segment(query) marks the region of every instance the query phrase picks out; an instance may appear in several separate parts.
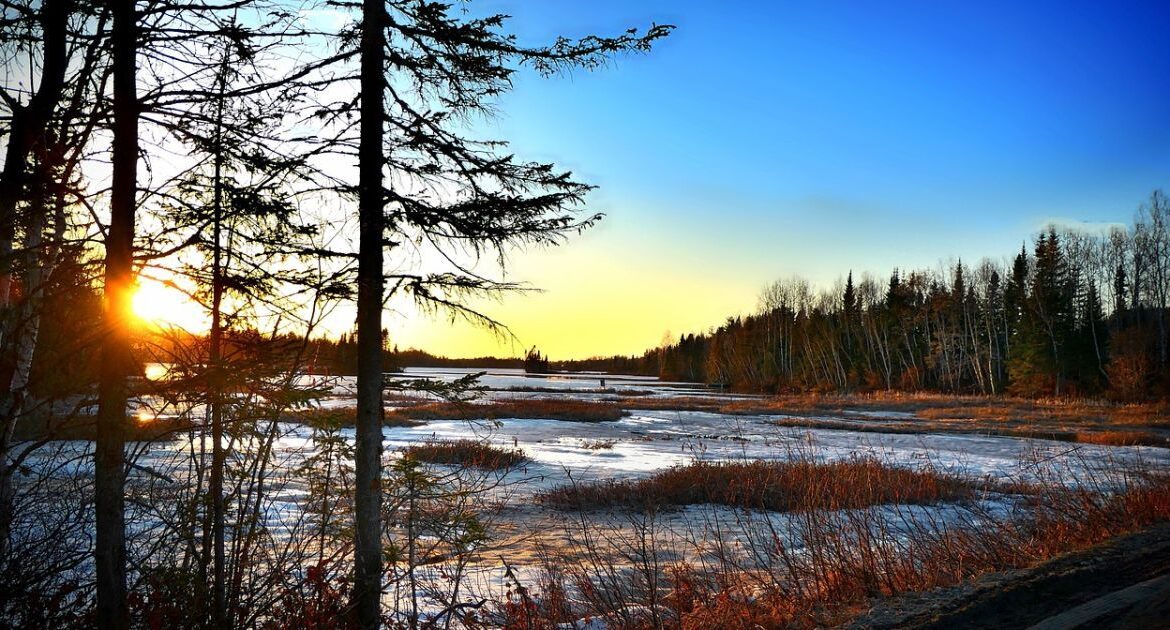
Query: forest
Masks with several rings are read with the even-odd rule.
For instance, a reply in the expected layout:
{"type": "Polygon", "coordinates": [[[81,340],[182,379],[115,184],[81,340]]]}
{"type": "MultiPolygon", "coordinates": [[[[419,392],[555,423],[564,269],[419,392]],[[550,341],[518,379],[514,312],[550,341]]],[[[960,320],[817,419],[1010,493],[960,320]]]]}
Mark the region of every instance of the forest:
{"type": "Polygon", "coordinates": [[[603,369],[619,373],[653,374],[668,379],[717,384],[744,391],[776,393],[901,391],[1036,397],[1105,397],[1126,402],[1170,395],[1168,300],[1170,292],[1170,199],[1157,190],[1139,208],[1134,225],[1100,231],[1048,228],[1013,256],[1001,262],[989,258],[972,265],[958,260],[934,270],[893,270],[887,278],[849,273],[836,287],[818,290],[797,277],[776,281],[763,289],[757,314],[733,317],[711,331],[689,334],[637,357],[617,357],[556,363],[566,369],[603,369]]]}

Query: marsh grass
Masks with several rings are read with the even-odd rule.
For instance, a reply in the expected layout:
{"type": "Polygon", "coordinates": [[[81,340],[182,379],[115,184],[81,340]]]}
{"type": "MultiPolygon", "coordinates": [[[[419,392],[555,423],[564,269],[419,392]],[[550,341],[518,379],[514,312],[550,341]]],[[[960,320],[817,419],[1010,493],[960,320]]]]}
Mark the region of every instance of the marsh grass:
{"type": "Polygon", "coordinates": [[[801,458],[789,461],[697,462],[664,470],[644,479],[568,484],[542,493],[538,499],[549,505],[562,509],[590,510],[604,508],[650,506],[680,506],[700,504],[714,504],[745,508],[756,508],[782,512],[858,508],[887,503],[923,504],[970,499],[973,495],[972,486],[959,477],[928,468],[914,469],[892,466],[871,457],[854,457],[846,460],[825,463],[801,458]]]}
{"type": "Polygon", "coordinates": [[[893,392],[863,394],[797,394],[729,401],[725,399],[697,396],[620,401],[625,405],[640,409],[691,410],[747,415],[808,415],[847,414],[853,411],[911,413],[923,420],[969,421],[973,420],[1006,423],[1095,425],[1170,427],[1170,401],[1124,404],[1101,400],[1047,398],[1042,399],[893,392]]]}
{"type": "Polygon", "coordinates": [[[1080,431],[1075,433],[1075,442],[1112,446],[1152,446],[1166,448],[1170,448],[1170,437],[1147,431],[1101,430],[1094,431],[1080,431]]]}
{"type": "Polygon", "coordinates": [[[528,458],[522,449],[508,449],[492,445],[483,441],[467,439],[448,441],[433,440],[409,446],[403,450],[403,456],[416,461],[434,464],[463,466],[487,470],[504,470],[514,468],[527,462],[528,458]]]}
{"type": "MultiPolygon", "coordinates": [[[[680,559],[649,512],[626,507],[630,522],[639,524],[620,539],[592,534],[592,521],[582,513],[575,536],[578,549],[564,559],[551,559],[554,570],[540,587],[556,594],[554,607],[533,606],[523,621],[535,628],[577,617],[597,617],[622,627],[735,628],[822,627],[845,623],[871,607],[874,600],[960,584],[987,573],[1029,567],[1063,554],[1092,547],[1114,537],[1170,521],[1170,475],[1156,470],[1113,471],[1109,480],[1090,472],[1071,479],[1071,467],[1056,467],[1007,511],[987,509],[979,500],[955,505],[948,517],[909,505],[908,497],[881,508],[833,509],[884,497],[852,490],[859,478],[829,484],[845,493],[845,499],[829,500],[807,497],[801,510],[780,521],[751,510],[683,543],[692,549],[691,559],[680,559]],[[571,613],[566,612],[565,591],[578,594],[571,613]],[[620,550],[618,564],[607,551],[620,550]]],[[[687,488],[676,488],[685,477],[703,484],[708,479],[730,481],[732,476],[707,475],[720,467],[708,464],[678,470],[662,478],[674,480],[670,488],[689,500],[687,488]]],[[[947,484],[932,480],[917,493],[923,499],[948,497],[947,484]]],[[[850,462],[859,473],[874,474],[870,463],[850,462]]],[[[627,492],[605,500],[630,500],[630,484],[615,485],[627,492]]],[[[738,465],[721,470],[745,472],[738,465]]],[[[886,476],[895,485],[901,478],[886,476]]]]}
{"type": "Polygon", "coordinates": [[[504,388],[497,388],[492,391],[523,393],[550,393],[570,395],[588,394],[607,395],[618,395],[628,397],[634,397],[649,396],[656,393],[652,390],[608,387],[604,388],[583,388],[577,389],[535,386],[511,386],[504,388]]]}
{"type": "Polygon", "coordinates": [[[1119,404],[1114,402],[1073,399],[1024,399],[995,397],[900,393],[899,392],[847,395],[800,394],[761,399],[727,401],[716,398],[688,397],[653,399],[623,399],[619,402],[626,408],[653,410],[696,411],[736,415],[785,415],[772,421],[776,426],[889,433],[955,433],[1052,440],[1114,446],[1149,446],[1170,448],[1170,402],[1119,404]]]}
{"type": "MultiPolygon", "coordinates": [[[[505,418],[534,419],[547,419],[582,422],[604,422],[617,420],[628,414],[615,404],[602,402],[570,400],[521,399],[512,401],[494,401],[480,404],[448,402],[422,404],[397,408],[387,408],[384,417],[384,427],[407,427],[418,426],[432,420],[491,420],[505,418]]],[[[283,420],[313,425],[324,422],[341,427],[351,427],[355,425],[356,407],[338,407],[334,408],[312,408],[293,411],[283,416],[283,420]]]]}
{"type": "MultiPolygon", "coordinates": [[[[293,410],[286,413],[281,419],[285,421],[316,427],[327,427],[331,428],[354,427],[356,422],[356,407],[314,407],[310,408],[293,410]]],[[[410,427],[419,426],[425,423],[406,418],[397,413],[396,410],[389,409],[385,411],[383,426],[389,427],[410,427]]]]}
{"type": "Polygon", "coordinates": [[[1099,429],[1093,428],[1076,430],[1059,428],[998,426],[974,422],[957,423],[935,422],[873,422],[862,419],[852,420],[840,420],[817,418],[788,417],[771,420],[772,425],[793,428],[842,430],[889,434],[947,433],[1060,441],[1112,446],[1148,446],[1170,448],[1170,437],[1152,431],[1099,429]]]}
{"type": "Polygon", "coordinates": [[[962,396],[919,393],[884,392],[869,394],[841,395],[821,395],[813,394],[782,396],[768,399],[732,402],[719,409],[724,413],[759,414],[773,413],[799,415],[847,414],[852,411],[911,413],[921,420],[981,422],[1039,427],[1058,426],[1109,426],[1170,427],[1170,403],[1164,402],[1133,404],[1121,404],[1100,400],[1070,399],[1033,399],[983,396],[962,396]]]}
{"type": "Polygon", "coordinates": [[[468,420],[513,418],[522,419],[547,419],[580,422],[606,422],[618,420],[629,414],[615,403],[574,400],[518,399],[505,401],[494,401],[480,404],[458,403],[439,403],[398,409],[388,413],[387,418],[411,420],[468,420]]]}

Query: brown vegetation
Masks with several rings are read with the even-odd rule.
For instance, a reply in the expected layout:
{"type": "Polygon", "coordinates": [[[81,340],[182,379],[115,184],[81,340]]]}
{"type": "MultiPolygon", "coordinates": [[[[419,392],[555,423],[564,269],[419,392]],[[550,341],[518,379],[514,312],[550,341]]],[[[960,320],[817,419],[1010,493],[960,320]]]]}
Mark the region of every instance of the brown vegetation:
{"type": "Polygon", "coordinates": [[[387,413],[387,419],[424,420],[465,420],[515,418],[524,419],[547,419],[582,422],[600,422],[615,421],[629,414],[614,403],[572,400],[518,399],[509,401],[496,401],[480,404],[456,403],[440,403],[399,409],[387,413]]]}
{"type": "Polygon", "coordinates": [[[936,420],[978,420],[1033,424],[1095,424],[1149,426],[1170,426],[1170,403],[1119,404],[1103,401],[1052,398],[1038,399],[980,396],[964,396],[917,393],[882,392],[869,394],[841,395],[804,394],[734,402],[721,407],[720,412],[752,414],[780,413],[798,415],[810,415],[830,413],[845,413],[859,410],[913,413],[920,418],[936,420]]]}
{"type": "Polygon", "coordinates": [[[461,439],[452,441],[441,441],[433,440],[409,446],[403,452],[404,457],[426,463],[464,466],[488,470],[501,470],[513,468],[529,461],[523,450],[502,448],[480,441],[468,439],[461,439]]]}
{"type": "MultiPolygon", "coordinates": [[[[287,413],[281,420],[315,426],[344,427],[354,427],[356,420],[356,407],[333,407],[331,408],[311,408],[294,410],[287,413]]],[[[424,423],[405,418],[399,415],[393,410],[386,410],[384,417],[384,426],[391,427],[407,427],[418,426],[424,423]]]]}
{"type": "Polygon", "coordinates": [[[821,463],[804,457],[790,461],[698,462],[665,470],[645,479],[566,485],[541,494],[541,501],[563,509],[586,509],[640,506],[675,506],[705,503],[783,511],[856,508],[885,503],[922,504],[970,498],[972,487],[957,477],[928,469],[915,470],[888,465],[872,457],[857,457],[837,462],[821,463]]]}
{"type": "Polygon", "coordinates": [[[1150,431],[1122,431],[1092,430],[1078,431],[1037,428],[1017,428],[990,426],[983,424],[968,424],[958,425],[941,422],[892,422],[868,423],[864,420],[853,421],[818,418],[807,418],[791,417],[771,420],[776,426],[807,429],[849,430],[859,432],[893,434],[951,433],[1073,442],[1111,446],[1149,446],[1170,448],[1170,438],[1150,431]]]}
{"type": "Polygon", "coordinates": [[[494,389],[494,391],[500,391],[522,393],[553,393],[569,395],[589,394],[606,395],[617,395],[629,397],[646,396],[653,394],[654,390],[617,388],[610,387],[604,388],[586,388],[576,389],[536,386],[512,386],[504,388],[494,389]]]}
{"type": "Polygon", "coordinates": [[[783,415],[772,422],[780,426],[890,433],[960,433],[1054,440],[1109,445],[1170,447],[1170,403],[1121,404],[1104,401],[1061,399],[1033,399],[885,392],[872,394],[838,395],[808,394],[730,401],[708,398],[627,399],[621,402],[627,408],[710,412],[740,415],[783,415]]]}
{"type": "MultiPolygon", "coordinates": [[[[707,561],[671,561],[651,518],[638,521],[639,527],[623,541],[602,540],[582,532],[583,566],[555,560],[542,589],[562,594],[570,583],[581,593],[591,613],[625,627],[731,628],[818,627],[842,624],[870,607],[874,599],[953,586],[987,573],[1029,566],[1071,551],[1087,548],[1113,537],[1170,521],[1170,476],[1132,472],[1117,491],[1088,490],[1109,486],[1101,479],[1082,479],[1078,487],[1056,477],[1032,488],[1037,493],[1006,514],[996,514],[969,503],[949,521],[899,505],[889,511],[806,509],[785,528],[767,519],[737,518],[745,542],[735,542],[730,531],[712,532],[713,540],[693,542],[708,549],[707,561]],[[622,580],[606,580],[617,573],[602,552],[606,544],[629,551],[635,571],[622,580]]],[[[528,598],[532,604],[516,617],[526,622],[562,622],[575,617],[564,605],[541,607],[539,598],[528,598]]]]}
{"type": "MultiPolygon", "coordinates": [[[[533,419],[547,419],[582,422],[604,422],[617,420],[629,414],[614,403],[571,400],[520,399],[512,401],[498,401],[479,404],[447,402],[439,403],[432,402],[410,406],[386,409],[384,416],[384,427],[407,427],[418,426],[432,420],[490,420],[506,418],[533,419]]],[[[324,423],[340,427],[354,427],[356,409],[352,407],[313,408],[291,411],[283,416],[282,420],[313,425],[324,423]]]]}

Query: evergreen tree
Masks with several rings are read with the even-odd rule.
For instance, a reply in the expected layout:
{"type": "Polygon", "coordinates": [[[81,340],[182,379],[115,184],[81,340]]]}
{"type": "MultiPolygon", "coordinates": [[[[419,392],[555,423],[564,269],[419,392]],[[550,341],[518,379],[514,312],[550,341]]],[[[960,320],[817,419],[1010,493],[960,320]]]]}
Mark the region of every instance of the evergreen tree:
{"type": "Polygon", "coordinates": [[[851,320],[857,315],[858,309],[858,300],[852,277],[852,271],[850,270],[847,276],[846,284],[844,289],[842,302],[844,313],[847,319],[851,320]]]}
{"type": "Polygon", "coordinates": [[[1095,283],[1088,282],[1081,305],[1077,338],[1076,372],[1085,392],[1099,392],[1103,385],[1107,332],[1102,303],[1095,283]]]}
{"type": "MultiPolygon", "coordinates": [[[[562,38],[547,47],[524,47],[504,31],[506,16],[472,17],[450,5],[410,0],[365,0],[341,5],[361,10],[360,38],[344,32],[338,39],[349,48],[356,40],[360,71],[357,97],[313,114],[332,123],[325,136],[342,138],[330,150],[346,155],[351,145],[358,144],[359,179],[357,189],[359,224],[357,320],[358,350],[357,417],[355,460],[355,572],[353,602],[357,625],[367,628],[379,625],[382,574],[381,459],[382,376],[380,326],[384,301],[400,290],[430,309],[441,308],[497,330],[501,324],[468,305],[465,297],[515,288],[511,283],[489,279],[466,262],[468,254],[494,253],[502,265],[507,251],[521,244],[557,244],[563,236],[592,226],[601,215],[578,216],[577,211],[590,187],[547,164],[518,162],[513,156],[499,154],[502,142],[473,138],[464,122],[470,117],[492,114],[494,100],[509,89],[516,67],[527,64],[545,76],[571,68],[595,69],[617,54],[648,50],[654,41],[667,35],[672,27],[654,26],[644,36],[632,30],[616,37],[589,36],[575,41],[562,38]],[[426,273],[407,263],[386,274],[387,257],[413,257],[417,250],[399,251],[403,242],[436,249],[451,269],[426,273]],[[356,107],[360,109],[359,138],[349,137],[348,122],[356,107]],[[393,186],[384,175],[394,172],[393,186]]],[[[354,186],[340,186],[339,191],[352,196],[354,186]]]]}
{"type": "Polygon", "coordinates": [[[1004,328],[1005,348],[1010,352],[1019,340],[1022,325],[1026,316],[1027,288],[1029,265],[1026,249],[1022,247],[1020,253],[1014,258],[1010,275],[1004,289],[1003,301],[1004,311],[1004,328]]]}

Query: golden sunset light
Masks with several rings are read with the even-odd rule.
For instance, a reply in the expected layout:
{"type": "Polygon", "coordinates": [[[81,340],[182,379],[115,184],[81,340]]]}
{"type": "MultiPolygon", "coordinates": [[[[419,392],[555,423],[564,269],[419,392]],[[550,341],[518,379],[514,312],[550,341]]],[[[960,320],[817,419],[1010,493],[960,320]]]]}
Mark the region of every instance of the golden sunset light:
{"type": "Polygon", "coordinates": [[[174,285],[147,278],[140,278],[131,301],[131,309],[134,316],[143,324],[160,328],[177,327],[189,331],[203,331],[208,327],[206,315],[201,307],[174,285]]]}
{"type": "Polygon", "coordinates": [[[1165,628],[1170,615],[1170,49],[1170,0],[841,1],[559,0],[241,0],[202,2],[2,0],[0,21],[0,628],[238,628],[707,630],[711,628],[1165,628]]]}

